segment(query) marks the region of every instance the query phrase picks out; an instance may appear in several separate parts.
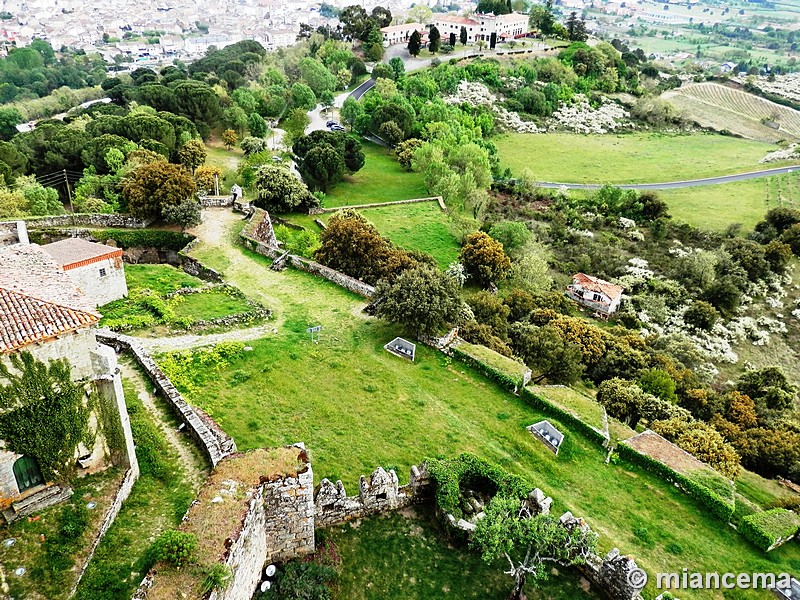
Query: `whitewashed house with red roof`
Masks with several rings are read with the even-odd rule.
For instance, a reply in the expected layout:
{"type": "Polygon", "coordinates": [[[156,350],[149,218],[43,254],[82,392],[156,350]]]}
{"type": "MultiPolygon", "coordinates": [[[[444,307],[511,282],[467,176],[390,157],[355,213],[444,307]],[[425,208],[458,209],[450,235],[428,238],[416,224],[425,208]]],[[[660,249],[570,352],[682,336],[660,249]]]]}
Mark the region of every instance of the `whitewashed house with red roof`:
{"type": "Polygon", "coordinates": [[[624,289],[623,287],[584,273],[574,274],[572,283],[568,285],[565,292],[567,296],[584,306],[591,309],[606,319],[619,308],[624,289]]]}
{"type": "Polygon", "coordinates": [[[43,245],[42,249],[46,251],[63,270],[73,282],[97,307],[124,297],[128,294],[121,249],[85,240],[81,238],[68,238],[52,243],[43,245]]]}
{"type": "MultiPolygon", "coordinates": [[[[96,303],[85,295],[47,251],[35,244],[16,244],[0,248],[0,360],[12,369],[11,354],[28,351],[38,360],[45,362],[55,359],[65,359],[70,363],[72,380],[84,382],[87,392],[86,401],[91,393],[119,418],[124,440],[124,447],[114,449],[121,462],[131,469],[134,478],[139,474],[116,356],[113,349],[98,343],[94,329],[101,316],[95,309],[96,303]]],[[[46,481],[39,470],[37,457],[18,454],[4,440],[0,439],[0,521],[12,521],[69,497],[73,491],[63,483],[46,481]]],[[[89,441],[79,443],[75,449],[75,458],[79,474],[97,471],[111,464],[112,451],[104,438],[100,415],[92,407],[89,419],[89,441]]],[[[18,407],[0,407],[0,414],[12,413],[18,407]]],[[[0,377],[0,386],[6,382],[0,377]]]]}

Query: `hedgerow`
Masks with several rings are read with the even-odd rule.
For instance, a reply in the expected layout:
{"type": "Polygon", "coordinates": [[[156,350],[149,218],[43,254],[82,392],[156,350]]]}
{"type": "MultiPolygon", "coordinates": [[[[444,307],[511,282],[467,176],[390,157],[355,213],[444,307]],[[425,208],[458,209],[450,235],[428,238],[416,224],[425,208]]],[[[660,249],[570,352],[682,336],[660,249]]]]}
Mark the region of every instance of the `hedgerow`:
{"type": "Polygon", "coordinates": [[[739,526],[740,533],[757,547],[764,551],[768,551],[780,540],[793,537],[800,527],[800,516],[793,512],[782,508],[776,508],[764,512],[756,513],[743,517],[739,526]]]}

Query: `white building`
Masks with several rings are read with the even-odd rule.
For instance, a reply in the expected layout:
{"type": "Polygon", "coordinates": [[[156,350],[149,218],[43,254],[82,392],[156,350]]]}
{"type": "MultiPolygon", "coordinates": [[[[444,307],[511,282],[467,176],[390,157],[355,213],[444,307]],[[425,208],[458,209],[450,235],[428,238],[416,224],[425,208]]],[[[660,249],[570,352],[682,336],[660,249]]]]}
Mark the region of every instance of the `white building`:
{"type": "Polygon", "coordinates": [[[68,238],[42,247],[63,270],[80,290],[98,307],[128,295],[121,249],[92,242],[79,238],[68,238]]]}
{"type": "Polygon", "coordinates": [[[623,287],[590,275],[579,273],[573,276],[572,284],[568,285],[566,289],[566,295],[582,305],[594,310],[600,315],[606,318],[615,312],[619,307],[624,289],[623,287]]]}
{"type": "Polygon", "coordinates": [[[383,36],[384,43],[389,45],[400,44],[407,44],[414,31],[417,31],[421,34],[425,33],[425,26],[420,23],[406,23],[408,24],[391,25],[380,29],[383,36]]]}
{"type": "Polygon", "coordinates": [[[459,41],[461,26],[466,28],[468,42],[491,41],[492,34],[495,34],[497,43],[523,36],[529,31],[529,15],[513,13],[503,15],[485,14],[476,13],[469,18],[445,14],[434,16],[434,24],[440,32],[443,43],[448,42],[451,34],[455,34],[455,40],[459,41]]]}

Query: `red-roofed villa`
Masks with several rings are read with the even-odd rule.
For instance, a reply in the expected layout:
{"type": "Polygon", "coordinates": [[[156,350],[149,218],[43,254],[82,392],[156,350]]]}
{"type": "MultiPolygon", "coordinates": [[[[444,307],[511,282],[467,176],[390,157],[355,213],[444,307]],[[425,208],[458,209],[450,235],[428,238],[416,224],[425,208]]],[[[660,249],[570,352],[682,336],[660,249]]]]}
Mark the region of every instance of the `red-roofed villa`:
{"type": "Polygon", "coordinates": [[[590,275],[579,273],[574,275],[572,283],[568,285],[565,292],[567,296],[584,306],[593,310],[601,316],[607,318],[619,308],[624,288],[620,286],[590,275]]]}

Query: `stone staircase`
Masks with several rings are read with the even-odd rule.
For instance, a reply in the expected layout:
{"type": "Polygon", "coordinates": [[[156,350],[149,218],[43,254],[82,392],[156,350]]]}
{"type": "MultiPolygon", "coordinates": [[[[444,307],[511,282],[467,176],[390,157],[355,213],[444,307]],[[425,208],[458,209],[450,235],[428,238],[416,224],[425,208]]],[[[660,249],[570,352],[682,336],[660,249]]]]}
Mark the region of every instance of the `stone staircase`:
{"type": "Polygon", "coordinates": [[[72,488],[68,486],[52,485],[43,487],[19,500],[12,503],[10,507],[2,512],[4,518],[6,523],[10,523],[18,519],[40,511],[48,507],[63,501],[70,497],[73,493],[72,488]]]}

